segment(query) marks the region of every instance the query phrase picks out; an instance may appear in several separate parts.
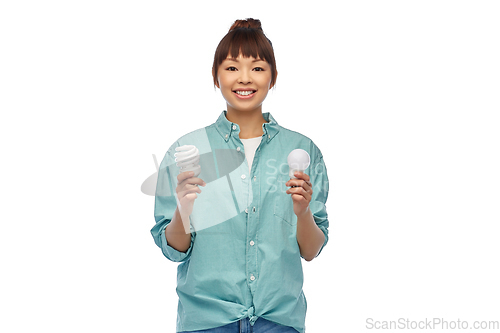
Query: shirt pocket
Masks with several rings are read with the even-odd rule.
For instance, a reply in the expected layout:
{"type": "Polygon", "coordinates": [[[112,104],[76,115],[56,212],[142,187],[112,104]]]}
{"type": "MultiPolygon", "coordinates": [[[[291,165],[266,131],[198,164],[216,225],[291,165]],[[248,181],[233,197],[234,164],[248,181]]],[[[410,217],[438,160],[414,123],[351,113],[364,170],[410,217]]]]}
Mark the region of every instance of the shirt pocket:
{"type": "Polygon", "coordinates": [[[274,216],[278,218],[278,220],[288,225],[292,226],[296,225],[296,219],[294,215],[293,208],[293,201],[290,194],[287,194],[286,192],[288,188],[285,184],[289,179],[288,175],[279,174],[278,179],[278,183],[277,185],[278,189],[277,193],[275,197],[274,208],[274,216]]]}

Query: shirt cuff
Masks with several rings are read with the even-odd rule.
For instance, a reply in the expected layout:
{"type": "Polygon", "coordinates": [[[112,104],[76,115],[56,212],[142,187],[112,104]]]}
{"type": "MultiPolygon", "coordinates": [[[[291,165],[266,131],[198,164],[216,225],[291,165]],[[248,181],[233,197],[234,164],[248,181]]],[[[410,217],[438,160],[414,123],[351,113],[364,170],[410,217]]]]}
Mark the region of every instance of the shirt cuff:
{"type": "Polygon", "coordinates": [[[181,262],[187,260],[191,253],[191,252],[193,245],[193,235],[191,232],[191,243],[189,247],[186,252],[181,252],[175,249],[169,245],[167,239],[166,240],[165,230],[168,224],[161,229],[161,245],[163,254],[169,259],[174,262],[181,262]]]}
{"type": "Polygon", "coordinates": [[[324,242],[317,255],[315,256],[318,257],[327,243],[328,241],[328,229],[323,226],[319,226],[320,229],[323,233],[325,237],[325,238],[324,242]]]}

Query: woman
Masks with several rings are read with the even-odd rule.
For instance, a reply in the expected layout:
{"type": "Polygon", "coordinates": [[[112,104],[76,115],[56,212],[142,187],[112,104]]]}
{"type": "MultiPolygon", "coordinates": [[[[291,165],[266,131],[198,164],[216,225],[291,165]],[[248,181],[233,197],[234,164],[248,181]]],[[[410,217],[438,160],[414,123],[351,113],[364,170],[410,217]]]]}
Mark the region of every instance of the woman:
{"type": "Polygon", "coordinates": [[[168,150],[160,166],[155,201],[155,225],[151,231],[156,243],[168,259],[178,263],[177,292],[179,297],[176,332],[272,332],[276,333],[305,332],[306,299],[302,290],[303,280],[301,257],[308,261],[316,257],[328,241],[328,222],[325,204],[328,196],[328,179],[322,155],[318,147],[307,137],[280,126],[270,113],[262,113],[262,104],[268,92],[276,84],[277,72],[272,44],[264,34],[259,19],[236,20],[217,47],[212,70],[215,86],[219,88],[227,104],[227,110],[223,111],[215,123],[182,136],[168,150]],[[175,152],[185,145],[197,146],[200,154],[201,173],[197,178],[192,171],[182,171],[176,166],[175,152]],[[291,180],[288,172],[287,155],[296,148],[307,151],[312,161],[306,172],[297,172],[291,180]]]}

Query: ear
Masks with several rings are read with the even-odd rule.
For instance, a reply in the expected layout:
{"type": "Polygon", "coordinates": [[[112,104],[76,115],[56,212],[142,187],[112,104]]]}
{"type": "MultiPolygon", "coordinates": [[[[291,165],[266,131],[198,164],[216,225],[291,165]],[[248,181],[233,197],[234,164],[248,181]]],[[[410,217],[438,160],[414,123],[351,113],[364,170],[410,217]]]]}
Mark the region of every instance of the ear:
{"type": "MultiPolygon", "coordinates": [[[[215,83],[215,86],[220,89],[219,81],[218,77],[215,81],[214,79],[215,83]]],[[[215,71],[213,67],[212,70],[212,76],[215,80],[215,71]]]]}
{"type": "Polygon", "coordinates": [[[278,71],[276,71],[276,76],[274,82],[275,80],[275,83],[270,85],[269,90],[273,88],[277,80],[278,75],[278,71]]]}

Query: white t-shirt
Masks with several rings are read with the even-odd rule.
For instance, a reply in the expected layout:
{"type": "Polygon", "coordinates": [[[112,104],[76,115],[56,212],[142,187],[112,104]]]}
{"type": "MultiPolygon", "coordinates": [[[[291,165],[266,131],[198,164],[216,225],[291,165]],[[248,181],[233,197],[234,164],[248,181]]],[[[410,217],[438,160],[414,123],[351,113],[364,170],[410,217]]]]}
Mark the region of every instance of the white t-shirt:
{"type": "Polygon", "coordinates": [[[244,146],[245,156],[248,162],[249,168],[249,174],[250,174],[254,156],[257,148],[260,144],[262,137],[263,136],[258,137],[246,139],[240,139],[244,146]]]}

